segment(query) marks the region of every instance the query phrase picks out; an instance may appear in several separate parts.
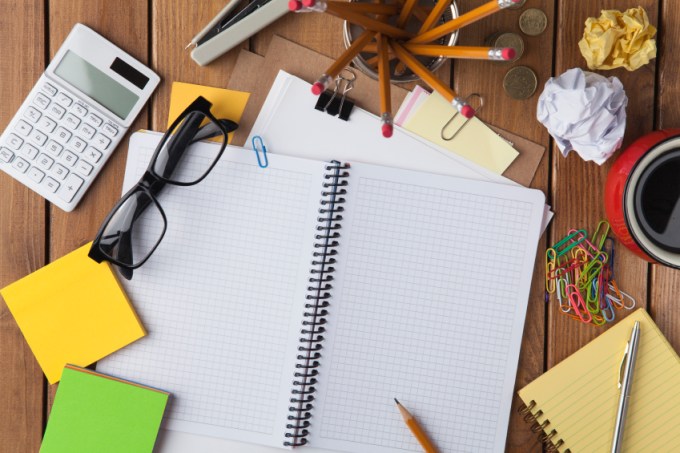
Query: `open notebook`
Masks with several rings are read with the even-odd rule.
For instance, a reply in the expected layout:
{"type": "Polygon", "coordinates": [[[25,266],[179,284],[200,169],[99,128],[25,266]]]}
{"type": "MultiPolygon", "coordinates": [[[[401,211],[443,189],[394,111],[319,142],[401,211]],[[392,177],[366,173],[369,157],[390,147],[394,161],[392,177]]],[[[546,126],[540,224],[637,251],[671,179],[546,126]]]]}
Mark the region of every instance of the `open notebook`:
{"type": "MultiPolygon", "coordinates": [[[[397,397],[420,419],[442,451],[503,451],[535,254],[544,208],[544,194],[536,190],[361,164],[335,164],[271,154],[268,169],[259,169],[252,151],[229,147],[211,174],[196,187],[166,187],[159,200],[167,215],[168,231],[157,251],[124,285],[149,333],[147,337],[98,363],[98,370],[172,391],[175,396],[166,415],[166,428],[278,447],[302,444],[339,451],[417,452],[421,449],[404,424],[392,398],[397,397]]],[[[143,174],[160,135],[139,132],[131,137],[124,187],[129,188],[143,174]]]]}
{"type": "Polygon", "coordinates": [[[608,451],[611,445],[619,399],[618,378],[623,353],[635,320],[640,322],[640,338],[636,364],[622,447],[623,452],[676,452],[680,441],[680,359],[654,322],[644,309],[638,310],[518,392],[526,406],[527,420],[533,422],[535,431],[540,432],[542,426],[545,433],[541,438],[561,452],[568,450],[572,453],[608,451]]]}

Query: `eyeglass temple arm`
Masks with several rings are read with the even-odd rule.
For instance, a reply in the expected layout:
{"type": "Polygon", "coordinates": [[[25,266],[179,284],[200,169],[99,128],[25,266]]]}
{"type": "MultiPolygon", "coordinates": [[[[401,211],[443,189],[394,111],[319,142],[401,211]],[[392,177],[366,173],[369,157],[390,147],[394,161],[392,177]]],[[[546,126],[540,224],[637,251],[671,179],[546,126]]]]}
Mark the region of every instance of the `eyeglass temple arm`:
{"type": "Polygon", "coordinates": [[[168,158],[164,172],[167,178],[173,174],[183,155],[200,129],[200,126],[205,116],[192,114],[188,115],[184,122],[179,128],[176,134],[171,136],[167,145],[168,149],[168,158]]]}

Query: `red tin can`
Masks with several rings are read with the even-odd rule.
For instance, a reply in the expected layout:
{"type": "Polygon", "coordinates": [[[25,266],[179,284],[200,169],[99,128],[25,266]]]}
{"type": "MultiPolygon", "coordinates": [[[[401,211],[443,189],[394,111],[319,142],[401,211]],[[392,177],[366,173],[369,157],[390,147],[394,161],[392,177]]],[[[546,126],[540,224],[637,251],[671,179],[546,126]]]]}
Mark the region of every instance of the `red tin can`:
{"type": "Polygon", "coordinates": [[[615,161],[608,175],[605,190],[605,208],[612,230],[623,244],[639,256],[653,263],[659,263],[676,268],[680,268],[680,129],[656,131],[642,137],[630,145],[615,161]]]}

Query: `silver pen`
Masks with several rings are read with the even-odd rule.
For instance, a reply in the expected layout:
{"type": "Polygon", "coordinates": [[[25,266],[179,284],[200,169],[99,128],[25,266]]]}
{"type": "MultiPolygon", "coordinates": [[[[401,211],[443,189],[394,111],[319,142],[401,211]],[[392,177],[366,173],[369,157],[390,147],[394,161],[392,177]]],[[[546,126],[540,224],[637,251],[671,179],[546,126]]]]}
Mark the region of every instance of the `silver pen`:
{"type": "Polygon", "coordinates": [[[625,424],[626,415],[631,391],[640,335],[640,326],[639,321],[635,321],[631,334],[630,340],[628,341],[619,372],[619,380],[618,387],[621,388],[615,427],[612,442],[611,452],[616,453],[620,452],[625,424]],[[623,371],[623,376],[620,375],[623,371]]]}

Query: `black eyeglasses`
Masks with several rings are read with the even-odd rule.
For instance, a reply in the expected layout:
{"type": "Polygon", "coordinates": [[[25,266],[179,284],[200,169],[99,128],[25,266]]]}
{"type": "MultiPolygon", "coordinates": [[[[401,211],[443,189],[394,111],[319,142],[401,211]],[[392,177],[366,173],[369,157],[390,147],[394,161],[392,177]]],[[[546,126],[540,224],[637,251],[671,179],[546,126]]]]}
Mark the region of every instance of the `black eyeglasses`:
{"type": "Polygon", "coordinates": [[[89,252],[89,256],[97,262],[108,261],[119,266],[122,275],[128,280],[132,279],[133,270],[144,264],[157,248],[163,237],[167,228],[167,218],[156,197],[165,185],[191,186],[201,182],[214,167],[225,150],[228,133],[236,130],[238,126],[235,122],[224,119],[217,120],[210,112],[212,104],[203,97],[199,97],[174,121],[155,150],[148,168],[138,183],[120,199],[103,222],[89,252]],[[219,146],[196,146],[198,142],[210,138],[218,138],[219,146]]]}

